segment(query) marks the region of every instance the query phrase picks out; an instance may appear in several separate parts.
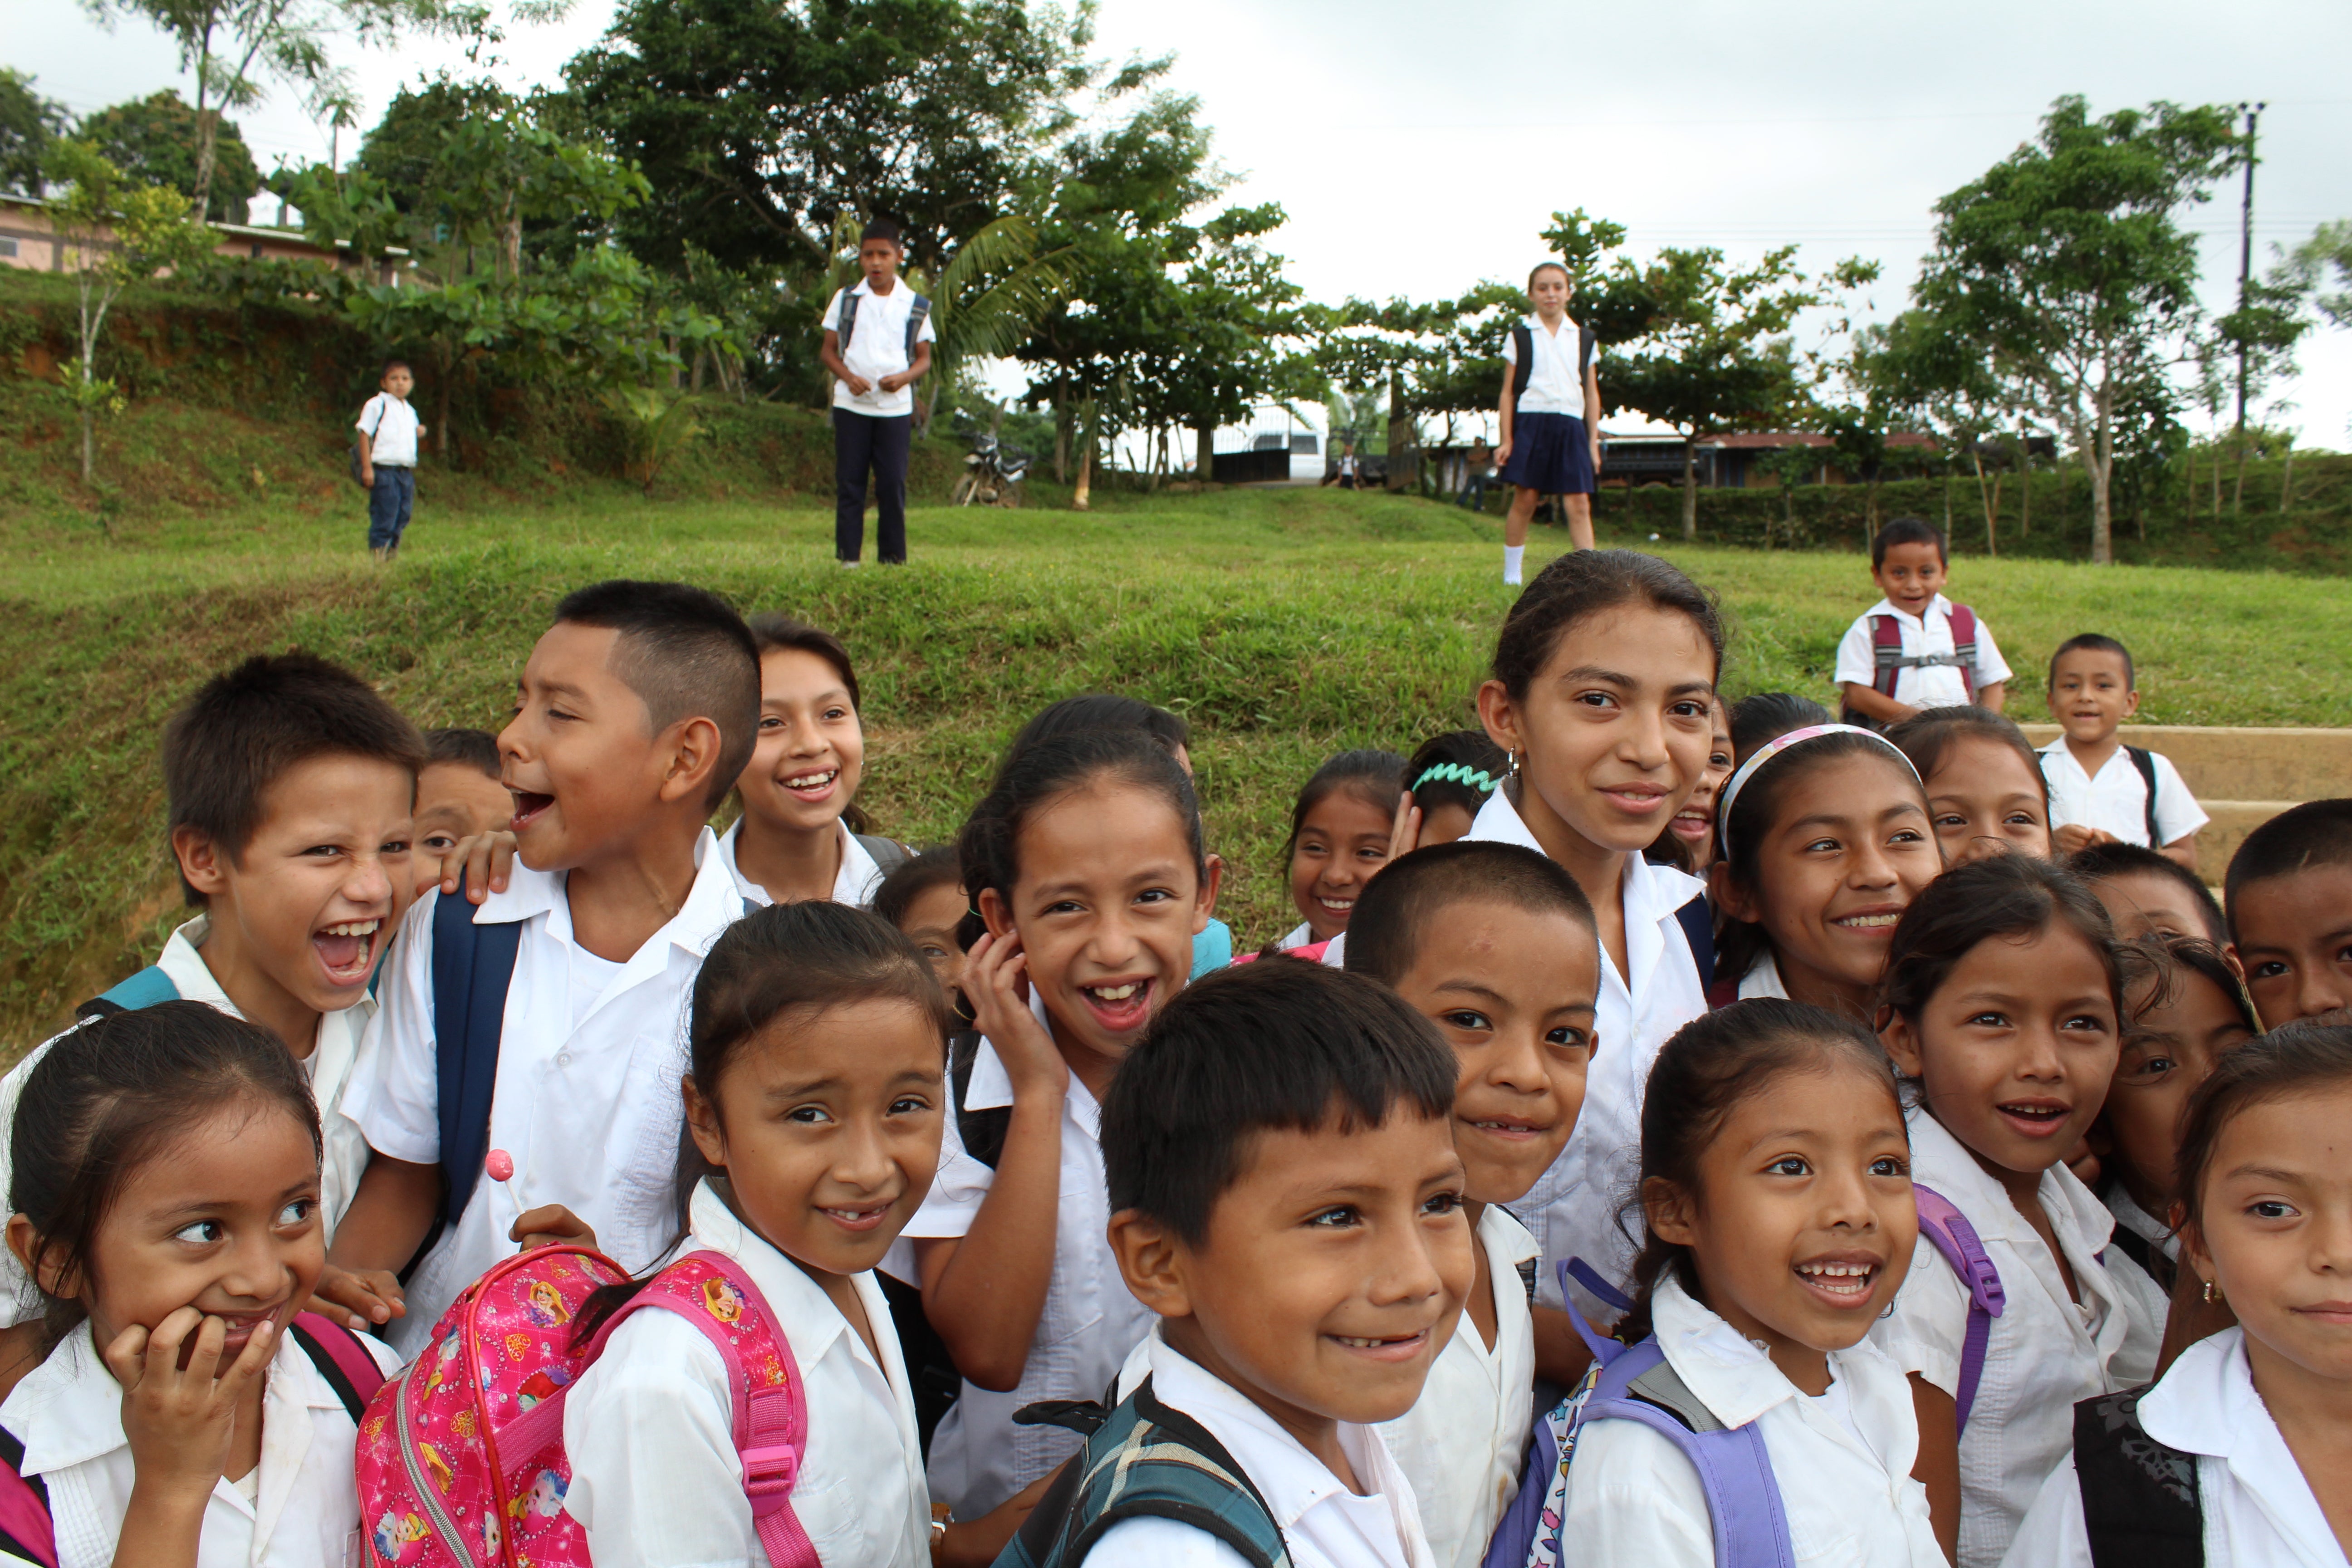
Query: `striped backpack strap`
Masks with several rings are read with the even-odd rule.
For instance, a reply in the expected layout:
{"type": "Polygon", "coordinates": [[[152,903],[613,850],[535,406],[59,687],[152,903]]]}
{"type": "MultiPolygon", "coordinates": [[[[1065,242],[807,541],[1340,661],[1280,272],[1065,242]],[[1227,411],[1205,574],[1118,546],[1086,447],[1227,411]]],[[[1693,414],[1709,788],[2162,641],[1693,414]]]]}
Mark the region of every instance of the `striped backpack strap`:
{"type": "Polygon", "coordinates": [[[1971,703],[1975,700],[1977,682],[1978,622],[1973,610],[1966,605],[1954,604],[1948,621],[1955,644],[1953,657],[1963,679],[1967,699],[1971,703]]]}
{"type": "Polygon", "coordinates": [[[100,995],[81,1004],[75,1010],[78,1020],[142,1009],[161,1003],[180,999],[176,985],[160,966],[150,964],[100,995]]]}
{"type": "Polygon", "coordinates": [[[26,1449],[16,1435],[0,1427],[0,1550],[49,1568],[58,1568],[54,1525],[45,1483],[39,1476],[26,1477],[21,1470],[26,1449]]]}
{"type": "Polygon", "coordinates": [[[289,1325],[295,1340],[324,1379],[333,1387],[348,1415],[356,1424],[363,1415],[368,1404],[387,1376],[355,1331],[318,1313],[301,1312],[289,1325]]]}

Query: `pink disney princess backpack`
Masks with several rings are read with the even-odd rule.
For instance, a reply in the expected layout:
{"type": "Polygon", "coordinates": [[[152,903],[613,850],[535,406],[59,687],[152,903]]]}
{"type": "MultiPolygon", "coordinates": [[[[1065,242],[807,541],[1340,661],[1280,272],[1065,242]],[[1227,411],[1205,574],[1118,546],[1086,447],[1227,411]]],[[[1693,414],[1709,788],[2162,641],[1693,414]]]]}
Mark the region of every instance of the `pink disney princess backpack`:
{"type": "Polygon", "coordinates": [[[438,1321],[431,1347],[376,1393],[360,1423],[355,1468],[371,1568],[590,1568],[586,1534],[562,1507],[572,1473],[562,1442],[566,1390],[603,1351],[619,1323],[641,1310],[673,1311],[705,1334],[722,1357],[734,1390],[733,1433],[758,1532],[772,1568],[818,1568],[818,1557],[789,1503],[806,1436],[806,1406],[801,1376],[763,1297],[734,1260],[712,1250],[688,1254],[656,1275],[583,1346],[573,1346],[574,1321],[593,1291],[628,1279],[619,1264],[586,1247],[551,1245],[502,1260],[467,1290],[438,1321]]]}

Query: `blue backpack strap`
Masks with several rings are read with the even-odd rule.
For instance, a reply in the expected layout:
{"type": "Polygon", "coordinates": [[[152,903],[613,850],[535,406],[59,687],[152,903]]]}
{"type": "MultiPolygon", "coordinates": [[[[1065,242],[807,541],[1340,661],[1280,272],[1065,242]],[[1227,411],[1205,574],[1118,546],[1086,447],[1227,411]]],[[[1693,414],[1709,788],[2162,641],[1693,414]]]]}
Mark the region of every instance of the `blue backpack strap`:
{"type": "Polygon", "coordinates": [[[2195,1456],[2159,1443],[2147,1433],[2136,1411],[2147,1388],[2144,1386],[2084,1400],[2074,1405],[2074,1452],[2080,1500],[2093,1568],[2202,1568],[2205,1561],[2201,1497],[2195,1456]]]}
{"type": "Polygon", "coordinates": [[[1991,1321],[2005,1312],[2005,1289],[1972,1225],[1955,1205],[1932,1189],[1914,1182],[1920,1232],[1950,1266],[1970,1295],[1956,1399],[1958,1429],[1964,1434],[1987,1358],[1991,1321]]]}
{"type": "Polygon", "coordinates": [[[158,1004],[180,999],[176,985],[159,966],[150,964],[98,996],[81,1004],[75,1011],[79,1020],[145,1008],[158,1004]]]}
{"type": "Polygon", "coordinates": [[[845,351],[850,342],[858,306],[858,298],[854,286],[844,289],[835,327],[837,350],[845,351]]]}
{"type": "Polygon", "coordinates": [[[931,310],[931,301],[925,297],[916,294],[911,303],[906,331],[906,352],[909,366],[912,366],[921,327],[931,310]]]}
{"type": "Polygon", "coordinates": [[[1701,891],[1676,910],[1675,918],[1688,942],[1703,994],[1712,989],[1716,977],[1716,947],[1714,932],[1714,912],[1705,893],[1701,891]]]}
{"type": "Polygon", "coordinates": [[[21,1473],[26,1447],[15,1434],[0,1427],[0,1550],[48,1568],[57,1568],[58,1559],[53,1518],[44,1479],[21,1473]]]}
{"type": "Polygon", "coordinates": [[[2149,847],[2159,850],[2164,847],[2157,817],[2158,781],[2152,752],[2146,749],[2126,745],[2124,749],[2145,785],[2144,816],[2149,847]]]}
{"type": "Polygon", "coordinates": [[[441,1164],[446,1179],[445,1217],[452,1226],[459,1220],[479,1179],[488,1150],[489,1121],[506,999],[519,953],[520,922],[478,924],[462,882],[457,894],[436,894],[431,935],[441,1164]]]}

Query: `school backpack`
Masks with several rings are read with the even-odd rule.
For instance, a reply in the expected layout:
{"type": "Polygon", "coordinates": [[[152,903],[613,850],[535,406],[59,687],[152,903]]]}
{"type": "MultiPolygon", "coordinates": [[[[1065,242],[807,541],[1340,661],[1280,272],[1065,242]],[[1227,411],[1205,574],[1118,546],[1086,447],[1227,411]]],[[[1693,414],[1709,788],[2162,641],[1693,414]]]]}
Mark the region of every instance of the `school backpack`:
{"type": "Polygon", "coordinates": [[[565,1394],[604,1351],[617,1326],[641,1310],[667,1310],[700,1331],[722,1357],[734,1390],[732,1432],[760,1540],[773,1568],[818,1568],[818,1559],[789,1501],[806,1440],[807,1414],[801,1375],[762,1294],[734,1260],[713,1251],[692,1252],[661,1270],[582,1344],[574,1322],[593,1290],[628,1279],[619,1264],[586,1247],[556,1245],[502,1258],[462,1294],[435,1327],[430,1347],[377,1392],[361,1424],[355,1469],[371,1568],[590,1568],[585,1533],[563,1508],[572,1473],[562,1446],[565,1394]]]}
{"type": "Polygon", "coordinates": [[[1087,1435],[1080,1453],[1060,1469],[997,1559],[997,1568],[1076,1568],[1107,1531],[1129,1518],[1165,1518],[1204,1531],[1222,1541],[1254,1568],[1290,1568],[1286,1546],[1271,1510],[1238,1461],[1195,1419],[1158,1401],[1149,1376],[1106,1415],[1098,1405],[1066,1401],[1029,1406],[1015,1415],[1016,1422],[1063,1425],[1087,1435]]]}
{"type": "MultiPolygon", "coordinates": [[[[1870,616],[1874,662],[1873,689],[1893,700],[1902,670],[1955,667],[1962,677],[1966,701],[1973,703],[1976,700],[1978,622],[1974,611],[1966,605],[1953,604],[1948,620],[1955,647],[1950,654],[1905,654],[1900,619],[1891,615],[1870,616]]],[[[1841,722],[1875,730],[1885,728],[1847,706],[1841,714],[1841,722]]]]}
{"type": "MultiPolygon", "coordinates": [[[[25,1446],[16,1435],[0,1428],[0,1551],[49,1568],[58,1568],[58,1557],[47,1486],[42,1477],[22,1474],[25,1446]]],[[[370,1400],[385,1382],[385,1374],[354,1331],[316,1313],[299,1312],[288,1325],[290,1334],[336,1394],[355,1426],[362,1421],[370,1400]]]]}
{"type": "Polygon", "coordinates": [[[2137,1405],[2152,1384],[2084,1400],[2074,1405],[2074,1450],[2078,1486],[2093,1568],[2203,1568],[2203,1521],[2196,1457],[2156,1441],[2140,1424],[2137,1405]]]}
{"type": "MultiPolygon", "coordinates": [[[[1531,380],[1534,342],[1532,329],[1523,321],[1512,327],[1512,339],[1516,354],[1511,387],[1514,407],[1531,380]]],[[[1579,325],[1578,382],[1580,387],[1591,363],[1597,341],[1595,332],[1588,326],[1579,325]]]]}
{"type": "MultiPolygon", "coordinates": [[[[853,288],[844,289],[835,328],[838,350],[845,352],[851,342],[860,297],[853,288]]],[[[905,351],[910,366],[914,359],[919,331],[931,309],[931,301],[918,293],[913,297],[906,327],[905,351]]]]}

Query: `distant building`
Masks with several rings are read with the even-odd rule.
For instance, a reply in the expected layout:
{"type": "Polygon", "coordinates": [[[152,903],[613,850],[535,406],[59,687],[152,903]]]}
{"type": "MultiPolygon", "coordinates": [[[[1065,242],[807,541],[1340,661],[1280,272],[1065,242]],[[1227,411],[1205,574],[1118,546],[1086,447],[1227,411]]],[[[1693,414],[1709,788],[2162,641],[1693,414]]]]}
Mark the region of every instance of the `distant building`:
{"type": "MultiPolygon", "coordinates": [[[[363,271],[373,283],[398,286],[411,264],[406,250],[393,247],[378,258],[364,258],[350,246],[329,246],[311,240],[298,229],[215,222],[208,226],[218,235],[215,254],[260,259],[321,261],[345,271],[363,271]]],[[[46,199],[18,194],[0,193],[0,265],[32,270],[63,271],[66,266],[66,252],[74,247],[56,234],[46,199]]]]}
{"type": "MultiPolygon", "coordinates": [[[[1791,447],[1817,448],[1822,454],[1822,467],[1810,482],[1827,484],[1855,482],[1861,478],[1838,469],[1829,437],[1806,431],[1735,432],[1697,441],[1694,456],[1696,484],[1706,488],[1773,488],[1780,481],[1763,463],[1791,447]]],[[[1683,439],[1674,436],[1609,436],[1604,430],[1602,465],[1599,481],[1602,486],[1681,485],[1685,456],[1683,439]]],[[[1933,437],[1907,432],[1889,436],[1885,478],[1906,475],[1924,465],[1938,448],[1933,437]]]]}

